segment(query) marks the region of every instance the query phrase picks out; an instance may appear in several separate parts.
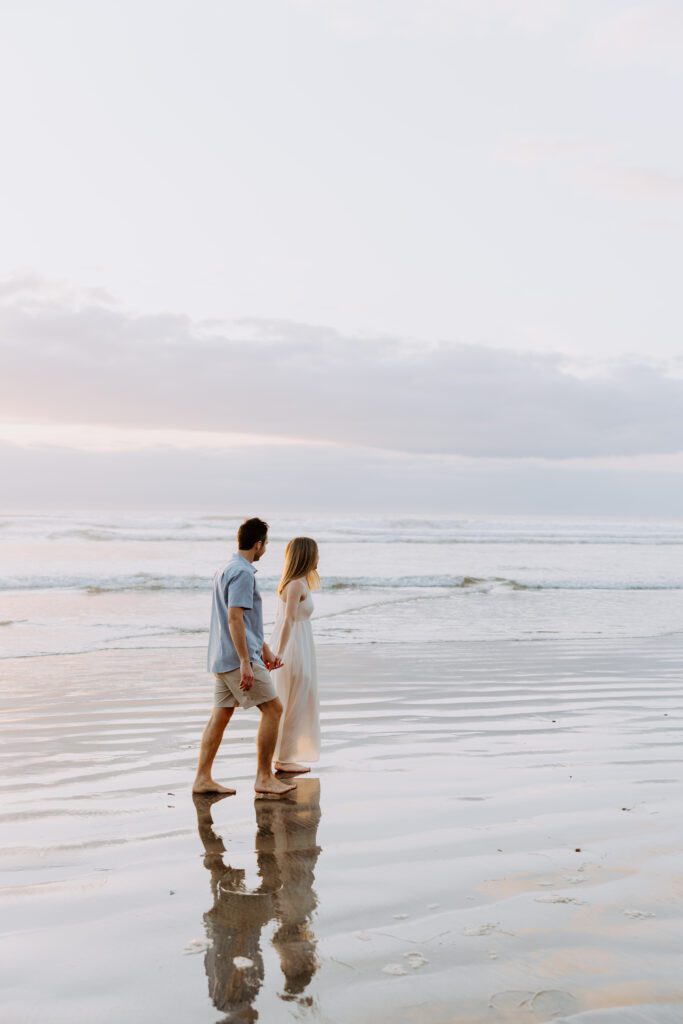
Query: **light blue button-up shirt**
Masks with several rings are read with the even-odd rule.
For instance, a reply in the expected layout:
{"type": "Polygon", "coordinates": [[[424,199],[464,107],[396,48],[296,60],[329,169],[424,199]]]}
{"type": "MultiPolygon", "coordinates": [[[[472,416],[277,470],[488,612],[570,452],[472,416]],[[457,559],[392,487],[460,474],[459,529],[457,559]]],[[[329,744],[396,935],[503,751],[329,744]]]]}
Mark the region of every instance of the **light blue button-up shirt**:
{"type": "Polygon", "coordinates": [[[208,670],[213,673],[229,672],[239,667],[240,659],[232,640],[228,624],[228,609],[232,607],[243,608],[246,639],[250,661],[254,664],[263,666],[262,649],[264,642],[262,599],[257,587],[255,575],[257,570],[247,559],[237,553],[226,566],[215,574],[213,582],[213,594],[208,651],[208,670]]]}

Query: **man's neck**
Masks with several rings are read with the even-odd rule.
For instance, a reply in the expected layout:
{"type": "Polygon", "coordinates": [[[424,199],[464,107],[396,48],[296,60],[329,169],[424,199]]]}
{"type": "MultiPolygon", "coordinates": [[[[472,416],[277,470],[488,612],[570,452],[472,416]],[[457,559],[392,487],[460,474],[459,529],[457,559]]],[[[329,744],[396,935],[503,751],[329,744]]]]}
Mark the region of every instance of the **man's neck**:
{"type": "Polygon", "coordinates": [[[253,564],[255,556],[253,550],[246,550],[238,549],[238,554],[242,557],[249,562],[253,564]]]}

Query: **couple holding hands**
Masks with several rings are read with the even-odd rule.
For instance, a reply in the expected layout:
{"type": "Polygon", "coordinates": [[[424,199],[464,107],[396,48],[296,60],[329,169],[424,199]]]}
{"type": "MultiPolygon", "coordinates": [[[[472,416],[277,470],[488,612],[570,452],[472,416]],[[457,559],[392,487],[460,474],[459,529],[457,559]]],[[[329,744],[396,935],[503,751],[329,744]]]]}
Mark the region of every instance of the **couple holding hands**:
{"type": "Polygon", "coordinates": [[[236,707],[258,707],[261,717],[257,737],[257,770],[254,790],[260,795],[281,796],[296,788],[294,783],[277,777],[273,770],[286,776],[311,770],[297,761],[318,761],[320,749],[320,733],[315,652],[310,619],[313,609],[311,590],[319,586],[317,542],[309,538],[296,537],[286,545],[284,568],[279,586],[272,648],[264,639],[262,600],[256,582],[256,563],[264,556],[268,543],[268,524],[256,517],[244,521],[237,531],[238,551],[214,577],[207,669],[215,676],[214,708],[202,736],[194,792],[231,794],[236,791],[213,781],[212,772],[213,763],[227,725],[236,707]]]}

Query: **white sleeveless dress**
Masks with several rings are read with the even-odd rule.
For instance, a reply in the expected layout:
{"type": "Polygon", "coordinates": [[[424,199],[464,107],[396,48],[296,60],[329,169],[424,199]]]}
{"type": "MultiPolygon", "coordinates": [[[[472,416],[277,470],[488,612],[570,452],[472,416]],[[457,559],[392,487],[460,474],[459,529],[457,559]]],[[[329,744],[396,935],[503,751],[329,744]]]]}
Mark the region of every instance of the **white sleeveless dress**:
{"type": "MultiPolygon", "coordinates": [[[[314,607],[311,593],[308,589],[305,598],[298,604],[296,617],[285,650],[280,652],[284,663],[282,668],[272,671],[278,695],[284,708],[280,724],[274,760],[284,763],[300,761],[309,762],[318,761],[320,754],[320,739],[319,706],[316,659],[311,620],[314,607]]],[[[270,646],[276,651],[285,616],[285,602],[278,596],[273,639],[270,646]]]]}

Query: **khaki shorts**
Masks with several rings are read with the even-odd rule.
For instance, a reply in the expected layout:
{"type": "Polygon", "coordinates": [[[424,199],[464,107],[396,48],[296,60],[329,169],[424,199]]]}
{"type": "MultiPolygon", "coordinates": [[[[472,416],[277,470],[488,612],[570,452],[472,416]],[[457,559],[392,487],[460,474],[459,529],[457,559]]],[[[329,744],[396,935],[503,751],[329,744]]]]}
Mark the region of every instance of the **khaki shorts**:
{"type": "Polygon", "coordinates": [[[215,674],[214,707],[231,708],[239,706],[243,708],[250,708],[260,705],[276,698],[277,694],[275,686],[269,673],[262,665],[252,665],[254,676],[254,681],[251,689],[245,692],[240,689],[241,672],[240,668],[227,672],[215,674]]]}

